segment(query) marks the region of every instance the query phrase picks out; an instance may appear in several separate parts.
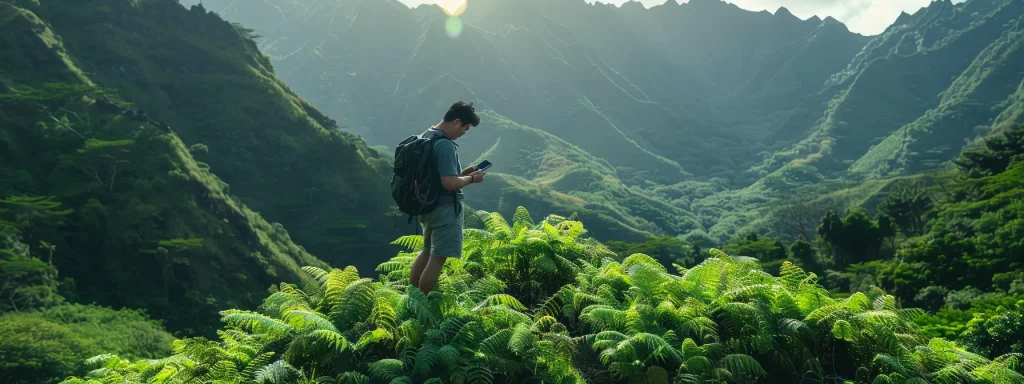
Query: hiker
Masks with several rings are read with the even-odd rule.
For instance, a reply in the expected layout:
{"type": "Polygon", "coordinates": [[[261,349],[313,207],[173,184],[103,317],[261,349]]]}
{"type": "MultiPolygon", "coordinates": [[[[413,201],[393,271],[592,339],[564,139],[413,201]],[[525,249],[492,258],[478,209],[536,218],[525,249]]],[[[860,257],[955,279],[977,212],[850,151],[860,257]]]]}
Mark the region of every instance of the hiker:
{"type": "Polygon", "coordinates": [[[411,136],[401,143],[396,150],[395,177],[392,181],[393,194],[402,211],[418,218],[423,230],[423,249],[411,266],[410,283],[427,295],[434,289],[446,260],[451,257],[460,258],[462,254],[464,221],[462,188],[484,180],[485,172],[473,166],[461,169],[455,141],[481,122],[472,104],[459,101],[452,104],[441,121],[418,136],[411,136]]]}

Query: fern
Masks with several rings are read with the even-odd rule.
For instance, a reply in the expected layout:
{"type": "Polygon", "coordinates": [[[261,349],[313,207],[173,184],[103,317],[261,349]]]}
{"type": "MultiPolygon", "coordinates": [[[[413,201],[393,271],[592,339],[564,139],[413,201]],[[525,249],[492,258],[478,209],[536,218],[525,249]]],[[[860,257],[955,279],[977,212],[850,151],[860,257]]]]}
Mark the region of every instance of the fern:
{"type": "MultiPolygon", "coordinates": [[[[257,311],[232,309],[221,312],[225,328],[218,333],[219,341],[196,338],[176,339],[171,357],[133,362],[111,355],[101,355],[89,360],[89,379],[97,382],[326,383],[475,383],[514,382],[584,383],[591,377],[653,383],[853,382],[864,383],[1023,382],[1019,354],[986,359],[952,342],[922,337],[913,322],[923,311],[898,307],[894,297],[877,288],[837,300],[817,284],[817,276],[785,261],[777,278],[762,271],[755,259],[731,256],[715,248],[701,264],[671,272],[648,255],[634,254],[618,262],[606,248],[589,238],[577,217],[549,216],[537,222],[520,206],[511,225],[499,214],[478,212],[483,228],[466,229],[465,258],[447,262],[437,290],[428,296],[407,286],[407,272],[416,254],[403,252],[379,265],[380,280],[363,277],[352,267],[336,269],[302,268],[316,282],[301,289],[284,283],[273,286],[257,311]]],[[[405,236],[394,242],[413,251],[422,246],[422,238],[405,236]]],[[[83,383],[87,380],[71,377],[64,383],[83,383]]]]}

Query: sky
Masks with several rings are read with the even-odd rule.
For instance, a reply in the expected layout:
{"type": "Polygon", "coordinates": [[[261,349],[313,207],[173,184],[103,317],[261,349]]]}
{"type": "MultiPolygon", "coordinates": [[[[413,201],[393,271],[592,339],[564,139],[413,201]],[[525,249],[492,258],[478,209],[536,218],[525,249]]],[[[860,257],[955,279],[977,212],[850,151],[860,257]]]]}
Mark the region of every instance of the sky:
{"type": "MultiPolygon", "coordinates": [[[[893,23],[903,10],[912,14],[921,8],[929,5],[934,0],[725,0],[742,8],[755,11],[767,10],[774,13],[780,6],[784,6],[792,13],[803,20],[816,15],[822,18],[830,16],[844,23],[852,32],[868,35],[880,34],[887,27],[893,23]]],[[[410,6],[414,6],[425,3],[441,3],[460,2],[464,0],[398,0],[410,6]]],[[[665,3],[665,0],[638,0],[648,7],[665,3]]],[[[604,3],[621,4],[628,0],[600,0],[604,3]]],[[[960,3],[966,0],[953,0],[954,3],[960,3]]],[[[472,6],[472,0],[469,0],[468,8],[472,6]]],[[[685,2],[689,0],[673,0],[679,2],[685,2]]],[[[595,0],[585,0],[590,3],[595,0]]]]}

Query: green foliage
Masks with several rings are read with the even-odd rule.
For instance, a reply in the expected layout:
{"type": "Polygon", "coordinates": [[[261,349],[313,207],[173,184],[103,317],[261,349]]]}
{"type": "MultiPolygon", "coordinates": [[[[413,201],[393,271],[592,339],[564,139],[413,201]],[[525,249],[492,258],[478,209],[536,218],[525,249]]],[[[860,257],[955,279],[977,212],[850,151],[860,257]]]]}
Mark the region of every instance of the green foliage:
{"type": "MultiPolygon", "coordinates": [[[[175,133],[188,149],[198,151],[197,167],[218,176],[214,182],[272,223],[281,223],[297,245],[325,260],[371,269],[383,256],[344,260],[345,255],[387,255],[394,250],[386,242],[399,233],[390,214],[391,202],[386,197],[385,157],[369,149],[361,139],[340,129],[337,123],[292,91],[277,75],[268,58],[259,52],[251,26],[225,21],[218,14],[199,7],[188,8],[169,0],[103,0],[95,4],[68,0],[50,0],[30,9],[63,44],[63,52],[92,82],[134,105],[124,117],[153,124],[157,130],[175,133]]],[[[115,147],[92,144],[125,144],[130,135],[95,137],[73,125],[79,132],[95,141],[80,152],[67,153],[65,164],[95,182],[98,188],[118,189],[129,154],[115,147]]],[[[0,64],[15,80],[39,69],[0,64]]],[[[10,26],[13,36],[32,36],[31,28],[10,26]]],[[[50,53],[44,46],[25,50],[43,58],[50,53]]],[[[68,113],[71,122],[78,120],[68,113]]]]}
{"type": "Polygon", "coordinates": [[[967,323],[967,329],[962,336],[964,344],[977,352],[986,356],[998,356],[1008,354],[1024,354],[1024,299],[1018,299],[1016,303],[999,306],[984,316],[977,315],[967,323]]]}
{"type": "Polygon", "coordinates": [[[677,238],[664,236],[648,236],[641,242],[632,242],[610,241],[605,242],[609,249],[616,253],[620,260],[637,253],[645,254],[654,258],[667,269],[673,269],[673,263],[686,267],[693,267],[703,260],[700,246],[687,243],[677,238]]]}
{"type": "Polygon", "coordinates": [[[881,248],[883,240],[892,235],[891,228],[879,226],[879,222],[870,219],[862,209],[856,208],[849,211],[846,216],[841,218],[835,211],[831,212],[823,218],[818,229],[818,234],[824,243],[829,245],[833,253],[833,262],[837,267],[855,263],[874,260],[880,257],[881,248]]]}
{"type": "MultiPolygon", "coordinates": [[[[204,86],[240,91],[258,87],[280,91],[259,99],[259,110],[289,122],[267,123],[275,127],[306,126],[306,138],[341,137],[324,133],[331,122],[303,104],[273,80],[273,74],[229,25],[211,15],[197,16],[173,2],[108,0],[98,3],[48,1],[38,5],[0,3],[0,42],[6,53],[0,63],[0,203],[0,311],[51,306],[65,301],[92,302],[113,307],[141,308],[166,322],[171,331],[212,336],[217,319],[208,315],[225,305],[251,308],[260,302],[252,293],[278,281],[302,282],[301,265],[327,266],[295,243],[281,224],[268,222],[231,193],[227,184],[211,172],[211,166],[195,160],[193,151],[218,168],[218,159],[238,157],[223,154],[225,140],[250,149],[250,143],[226,133],[208,147],[195,143],[185,126],[209,132],[218,127],[246,124],[223,111],[226,105],[249,109],[241,98],[203,91],[204,86]],[[189,98],[189,102],[173,101],[157,94],[170,88],[145,83],[154,77],[183,88],[171,93],[189,98]],[[195,77],[195,72],[218,73],[230,67],[238,76],[195,77]],[[220,107],[197,112],[195,101],[220,107]],[[195,65],[189,69],[178,65],[183,60],[195,65]],[[200,25],[198,31],[181,25],[200,25]]],[[[259,201],[260,206],[278,205],[283,189],[263,186],[249,191],[274,191],[273,198],[259,201]]],[[[354,167],[353,179],[370,170],[365,164],[341,161],[354,167]]],[[[308,206],[309,193],[293,188],[308,206]]],[[[336,151],[359,156],[357,147],[336,151]]]]}
{"type": "Polygon", "coordinates": [[[0,199],[0,313],[46,307],[60,303],[62,299],[58,291],[57,269],[52,262],[56,246],[40,239],[55,226],[63,223],[72,210],[68,209],[60,209],[60,203],[54,200],[54,196],[29,196],[19,195],[0,199]],[[38,241],[38,246],[34,254],[27,241],[38,241]],[[46,262],[38,256],[46,253],[46,262]]]}
{"type": "Polygon", "coordinates": [[[756,233],[752,232],[740,237],[736,238],[725,245],[725,250],[732,254],[753,257],[761,261],[775,261],[787,259],[788,255],[787,248],[778,240],[760,236],[756,233]]]}
{"type": "Polygon", "coordinates": [[[821,264],[818,255],[818,253],[813,244],[805,239],[801,238],[794,241],[789,248],[789,252],[792,256],[794,260],[794,263],[803,269],[817,273],[822,273],[821,264]]]}
{"type": "Polygon", "coordinates": [[[57,269],[53,264],[45,262],[30,254],[27,246],[12,235],[0,235],[0,315],[9,311],[29,310],[36,308],[43,308],[60,303],[62,299],[58,291],[57,269]]]}
{"type": "Polygon", "coordinates": [[[196,380],[226,382],[422,382],[426,383],[538,381],[562,383],[649,382],[793,382],[805,378],[854,381],[939,382],[955,376],[972,383],[995,383],[1024,379],[1013,353],[989,360],[947,340],[922,338],[913,321],[924,313],[896,306],[895,298],[878,289],[836,300],[816,283],[817,277],[786,261],[777,278],[764,273],[753,258],[730,256],[714,248],[700,265],[671,274],[648,255],[633,254],[620,261],[593,251],[597,245],[578,236],[584,232],[581,223],[552,215],[533,225],[521,209],[511,226],[500,215],[480,213],[488,218],[487,229],[467,229],[466,258],[448,260],[437,289],[427,296],[407,284],[408,267],[422,243],[411,235],[395,241],[411,248],[379,266],[381,280],[361,277],[355,268],[335,269],[303,268],[316,283],[302,287],[287,283],[275,286],[258,311],[228,310],[221,312],[225,325],[216,341],[197,337],[174,341],[174,354],[166,359],[136,360],[107,354],[91,359],[96,371],[63,382],[148,382],[157,378],[168,384],[196,380]],[[516,288],[527,270],[538,284],[526,290],[516,288]],[[538,268],[517,269],[512,254],[538,268]],[[564,267],[569,275],[554,273],[564,267]]]}
{"type": "Polygon", "coordinates": [[[982,326],[990,319],[999,316],[1005,315],[1011,318],[1015,316],[1011,312],[1015,307],[1017,302],[1024,297],[1020,293],[1014,294],[1007,294],[999,292],[983,293],[974,287],[962,290],[949,292],[942,298],[943,302],[935,312],[920,317],[914,321],[921,326],[922,333],[929,337],[939,337],[964,343],[971,349],[989,357],[995,356],[1013,351],[1004,349],[997,351],[992,349],[992,341],[998,340],[1005,341],[1011,340],[1013,336],[1002,335],[982,341],[978,336],[983,334],[982,326]],[[965,337],[969,329],[974,333],[975,337],[965,337]]]}
{"type": "Polygon", "coordinates": [[[1024,153],[1024,127],[1020,124],[1015,124],[1002,135],[988,138],[984,141],[984,146],[980,148],[972,148],[964,151],[960,158],[956,159],[954,163],[965,177],[976,178],[998,174],[1006,171],[1009,166],[1020,161],[1020,155],[1024,153]]]}
{"type": "Polygon", "coordinates": [[[259,289],[261,275],[278,279],[288,275],[289,267],[296,282],[300,277],[294,259],[304,259],[302,265],[316,262],[264,221],[224,194],[222,182],[197,167],[178,138],[159,130],[157,124],[125,118],[111,99],[91,100],[92,88],[49,84],[43,89],[22,86],[18,92],[4,95],[3,106],[0,118],[14,122],[0,143],[5,149],[5,160],[0,167],[0,176],[17,175],[20,182],[4,186],[0,203],[0,221],[10,241],[26,245],[20,251],[5,251],[0,271],[5,277],[3,310],[51,305],[60,301],[56,291],[63,285],[68,289],[60,293],[109,305],[146,308],[166,321],[177,331],[204,328],[200,313],[218,300],[233,301],[245,297],[237,288],[259,289]],[[245,259],[257,261],[241,273],[213,278],[212,268],[246,265],[245,259]],[[160,293],[146,291],[156,275],[160,293]],[[57,284],[56,269],[70,280],[57,284]],[[53,196],[32,196],[39,191],[48,191],[53,196]],[[197,242],[200,235],[213,244],[197,242]],[[202,259],[205,265],[188,265],[202,259]],[[46,148],[36,153],[28,148],[46,148]]]}
{"type": "Polygon", "coordinates": [[[56,383],[69,376],[86,374],[86,359],[105,353],[114,353],[133,359],[161,358],[170,355],[173,337],[162,329],[161,325],[139,312],[125,309],[117,310],[95,306],[69,304],[57,306],[40,311],[13,312],[0,315],[0,364],[0,377],[4,377],[7,384],[39,384],[56,383]]]}
{"type": "MultiPolygon", "coordinates": [[[[904,300],[912,300],[919,290],[929,286],[941,286],[951,290],[959,290],[970,286],[1008,291],[1017,280],[1024,280],[1018,273],[1024,266],[1021,256],[1024,251],[1019,232],[1024,221],[1024,206],[1020,202],[1024,197],[1024,163],[1010,162],[994,167],[978,165],[989,162],[985,159],[1008,159],[1024,153],[1024,147],[1008,145],[1006,139],[993,138],[985,148],[967,151],[958,163],[962,164],[956,182],[942,187],[944,198],[936,201],[933,209],[921,216],[928,219],[923,234],[909,239],[901,245],[891,266],[878,271],[878,277],[888,289],[903,286],[899,295],[904,300]]],[[[1023,139],[1024,126],[1016,125],[1008,130],[1005,137],[1016,137],[1017,142],[1023,139]]]]}
{"type": "Polygon", "coordinates": [[[901,186],[890,192],[879,208],[906,236],[914,236],[920,234],[927,218],[925,215],[932,208],[933,200],[928,194],[926,189],[919,187],[909,187],[901,186]]]}

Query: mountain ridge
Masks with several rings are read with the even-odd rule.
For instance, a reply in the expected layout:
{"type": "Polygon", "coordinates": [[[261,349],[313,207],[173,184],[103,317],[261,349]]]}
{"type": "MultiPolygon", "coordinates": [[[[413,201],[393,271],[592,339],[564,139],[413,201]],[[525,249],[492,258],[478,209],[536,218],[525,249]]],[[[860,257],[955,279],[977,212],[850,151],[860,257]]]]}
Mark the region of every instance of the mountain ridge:
{"type": "Polygon", "coordinates": [[[6,53],[0,60],[0,120],[0,145],[7,149],[0,158],[0,179],[12,181],[0,187],[0,253],[6,256],[10,245],[37,257],[47,254],[63,278],[61,293],[71,300],[93,301],[105,306],[140,308],[163,320],[176,334],[209,334],[217,322],[216,312],[224,307],[252,307],[260,291],[277,282],[309,283],[299,266],[329,266],[326,262],[367,267],[391,250],[390,240],[407,227],[392,228],[393,218],[383,194],[387,161],[353,134],[340,131],[334,122],[275,78],[272,65],[247,36],[251,32],[194,6],[189,10],[169,0],[104,0],[103,6],[67,1],[15,5],[0,0],[0,45],[6,53]],[[19,207],[35,200],[37,195],[67,210],[45,215],[47,221],[31,222],[19,207]],[[6,238],[9,221],[16,231],[6,238]],[[46,149],[38,154],[29,153],[28,148],[46,149]]]}
{"type": "MultiPolygon", "coordinates": [[[[832,17],[799,19],[783,6],[774,13],[749,11],[719,0],[656,5],[651,7],[566,1],[537,3],[484,0],[470,2],[457,18],[446,16],[436,4],[410,8],[394,2],[346,2],[301,16],[302,23],[277,22],[263,42],[275,64],[299,76],[286,81],[330,115],[343,116],[348,129],[375,145],[388,144],[430,123],[430,116],[455,99],[475,99],[480,107],[523,125],[543,130],[609,162],[624,185],[698,217],[699,226],[670,224],[645,228],[652,234],[671,235],[706,233],[721,243],[743,231],[772,231],[762,205],[798,194],[814,194],[822,188],[845,188],[848,179],[890,177],[937,167],[953,156],[975,129],[955,126],[916,145],[949,149],[929,155],[918,149],[906,149],[904,155],[891,155],[903,126],[925,118],[946,97],[934,95],[953,86],[950,78],[966,71],[975,55],[962,53],[971,44],[994,42],[1005,28],[1000,22],[1021,11],[1003,0],[972,0],[965,3],[937,2],[901,16],[880,35],[858,35],[832,17]],[[670,197],[703,183],[725,187],[718,194],[679,199],[670,197]],[[285,42],[315,40],[315,52],[285,42]],[[932,69],[926,57],[947,57],[932,69]],[[330,35],[309,34],[312,30],[329,28],[330,35]],[[380,25],[390,26],[385,33],[370,32],[380,25]],[[950,36],[939,36],[949,29],[962,31],[950,36]],[[381,84],[395,84],[394,88],[375,90],[381,84]],[[845,111],[856,106],[860,114],[845,111]]],[[[245,22],[260,9],[224,8],[225,18],[245,22]]],[[[584,207],[577,205],[542,213],[568,214],[584,207]]],[[[557,191],[581,191],[565,183],[556,183],[557,191]]],[[[1014,119],[1014,108],[992,113],[1014,119]]],[[[1013,107],[1012,91],[1003,97],[1013,107]]],[[[620,206],[619,212],[637,211],[620,206]]]]}

